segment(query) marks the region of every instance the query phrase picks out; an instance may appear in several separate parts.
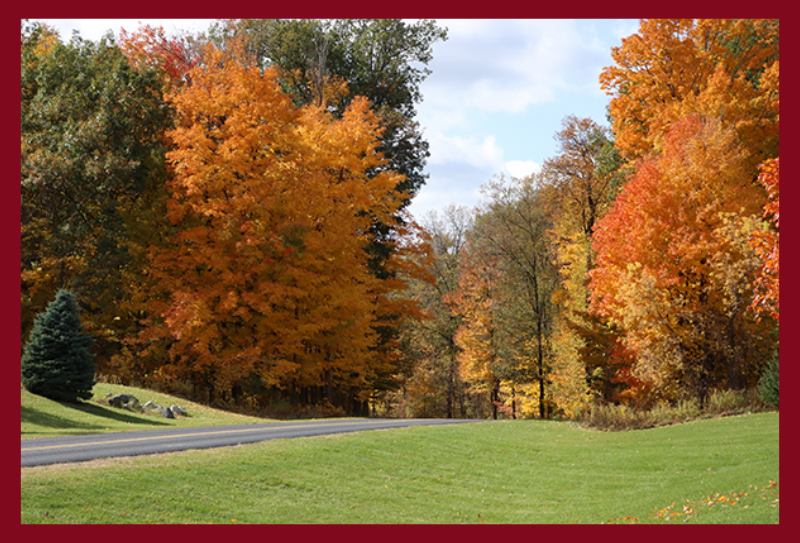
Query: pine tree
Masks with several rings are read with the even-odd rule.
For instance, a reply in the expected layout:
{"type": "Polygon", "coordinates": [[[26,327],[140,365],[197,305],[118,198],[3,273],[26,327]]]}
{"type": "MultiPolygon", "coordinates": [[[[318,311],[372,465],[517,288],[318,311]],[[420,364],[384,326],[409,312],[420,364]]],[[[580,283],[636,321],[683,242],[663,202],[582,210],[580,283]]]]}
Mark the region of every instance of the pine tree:
{"type": "Polygon", "coordinates": [[[92,397],[95,370],[94,355],[88,352],[95,340],[83,332],[84,327],[79,318],[80,309],[71,292],[64,290],[60,290],[44,312],[36,317],[29,341],[25,346],[21,361],[23,386],[32,393],[58,401],[75,402],[79,399],[88,399],[92,397]]]}

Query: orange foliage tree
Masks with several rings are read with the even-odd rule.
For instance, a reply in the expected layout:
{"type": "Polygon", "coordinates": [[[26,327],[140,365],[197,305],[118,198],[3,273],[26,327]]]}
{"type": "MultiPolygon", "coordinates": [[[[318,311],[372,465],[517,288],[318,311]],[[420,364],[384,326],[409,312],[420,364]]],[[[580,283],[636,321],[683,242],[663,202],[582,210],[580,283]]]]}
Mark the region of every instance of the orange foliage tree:
{"type": "Polygon", "coordinates": [[[621,46],[611,49],[615,65],[605,68],[600,76],[601,87],[611,96],[610,109],[617,146],[625,159],[641,158],[658,146],[660,140],[674,122],[694,112],[702,112],[734,127],[748,150],[753,153],[754,165],[777,154],[778,138],[778,20],[677,19],[646,19],[641,21],[638,33],[624,39],[621,46]]]}
{"type": "Polygon", "coordinates": [[[750,171],[746,154],[737,142],[734,131],[695,115],[677,122],[665,136],[661,155],[641,162],[608,214],[599,223],[592,243],[598,253],[597,268],[591,272],[591,309],[625,330],[625,344],[638,356],[633,376],[652,385],[655,395],[672,398],[690,389],[702,400],[712,388],[725,385],[735,389],[751,383],[765,357],[768,329],[757,323],[745,310],[758,260],[747,245],[748,233],[757,227],[758,215],[764,199],[763,189],[750,183],[750,171]]]}
{"type": "MultiPolygon", "coordinates": [[[[340,120],[334,120],[324,107],[295,107],[280,88],[275,70],[255,67],[244,60],[241,47],[223,52],[210,48],[203,53],[207,61],[187,72],[191,82],[170,95],[179,123],[169,134],[175,147],[168,155],[176,173],[169,185],[168,217],[177,230],[171,245],[154,250],[148,272],[152,287],[160,293],[150,306],[150,325],[141,336],[145,355],[163,361],[154,376],[166,383],[185,382],[209,401],[241,401],[243,395],[257,399],[272,389],[291,389],[296,400],[301,391],[322,390],[326,399],[347,409],[364,400],[370,380],[392,363],[387,353],[375,353],[376,328],[387,313],[410,312],[413,306],[386,298],[402,285],[399,279],[383,283],[369,272],[365,247],[373,220],[392,224],[403,195],[395,192],[399,176],[388,169],[370,177],[366,173],[384,163],[377,150],[379,131],[377,121],[365,99],[355,99],[340,120]]],[[[415,248],[398,237],[399,257],[391,264],[402,269],[404,256],[415,248]]]]}
{"type": "Polygon", "coordinates": [[[764,218],[770,220],[774,226],[774,230],[770,229],[758,230],[751,235],[750,244],[763,262],[762,268],[755,281],[756,285],[756,294],[751,306],[755,311],[769,313],[772,318],[779,321],[779,157],[767,161],[761,165],[761,172],[758,180],[767,191],[770,200],[764,206],[764,218]]]}

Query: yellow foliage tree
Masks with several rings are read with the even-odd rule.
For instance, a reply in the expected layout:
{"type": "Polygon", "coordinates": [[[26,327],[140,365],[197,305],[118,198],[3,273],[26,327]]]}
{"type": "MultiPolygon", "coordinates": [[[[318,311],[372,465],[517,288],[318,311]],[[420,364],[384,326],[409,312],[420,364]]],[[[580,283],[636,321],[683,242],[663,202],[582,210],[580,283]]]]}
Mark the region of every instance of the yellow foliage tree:
{"type": "Polygon", "coordinates": [[[499,352],[499,324],[496,317],[497,295],[497,280],[496,263],[484,260],[484,255],[475,255],[464,257],[459,278],[459,289],[447,295],[446,300],[454,314],[462,316],[462,324],[458,329],[454,337],[454,343],[460,349],[457,356],[461,378],[476,392],[487,394],[492,405],[493,418],[497,418],[497,404],[499,397],[502,370],[500,366],[502,362],[499,352]]]}
{"type": "MultiPolygon", "coordinates": [[[[557,408],[568,416],[572,416],[577,408],[588,401],[591,389],[596,395],[607,396],[608,381],[613,377],[608,370],[591,363],[597,357],[584,357],[587,341],[578,331],[589,329],[588,300],[588,272],[593,266],[594,257],[590,241],[594,226],[609,208],[618,184],[616,158],[608,129],[597,124],[590,119],[567,116],[555,138],[559,145],[558,154],[545,161],[540,178],[543,182],[543,201],[553,224],[549,234],[560,281],[553,295],[554,310],[551,372],[548,376],[552,384],[552,399],[557,408]]],[[[608,356],[598,357],[607,364],[608,356]]]]}

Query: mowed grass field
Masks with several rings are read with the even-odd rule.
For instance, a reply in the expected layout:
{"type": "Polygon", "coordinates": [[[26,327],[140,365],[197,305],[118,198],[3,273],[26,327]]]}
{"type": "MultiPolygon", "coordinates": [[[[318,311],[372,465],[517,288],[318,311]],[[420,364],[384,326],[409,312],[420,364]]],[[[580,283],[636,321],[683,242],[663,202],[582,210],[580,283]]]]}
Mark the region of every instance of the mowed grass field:
{"type": "Polygon", "coordinates": [[[21,439],[70,435],[92,434],[136,430],[149,430],[163,428],[187,426],[203,426],[267,422],[267,420],[223,411],[153,391],[132,387],[111,384],[97,383],[93,389],[94,398],[79,405],[65,404],[32,394],[23,388],[21,392],[21,439]],[[171,419],[114,408],[107,405],[103,401],[107,393],[126,393],[134,395],[142,405],[149,401],[165,406],[178,405],[187,408],[189,416],[171,419]]]}
{"type": "Polygon", "coordinates": [[[73,523],[356,524],[495,523],[513,524],[584,523],[777,523],[779,518],[779,413],[763,413],[699,421],[682,425],[631,432],[605,432],[583,429],[567,422],[527,420],[366,432],[324,437],[278,440],[239,447],[21,469],[21,523],[73,523]]]}

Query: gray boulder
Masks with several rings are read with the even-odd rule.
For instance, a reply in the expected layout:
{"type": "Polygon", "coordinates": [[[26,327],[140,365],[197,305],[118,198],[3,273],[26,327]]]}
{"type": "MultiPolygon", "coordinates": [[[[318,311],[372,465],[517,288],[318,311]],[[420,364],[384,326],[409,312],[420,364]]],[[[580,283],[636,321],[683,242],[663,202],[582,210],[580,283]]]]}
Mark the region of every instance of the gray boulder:
{"type": "Polygon", "coordinates": [[[147,401],[143,406],[143,410],[147,413],[160,416],[162,415],[162,406],[158,405],[151,401],[147,401]]]}
{"type": "Polygon", "coordinates": [[[109,405],[119,408],[124,408],[132,410],[140,409],[139,404],[139,400],[132,395],[128,394],[117,394],[110,397],[107,396],[109,405]]]}
{"type": "Polygon", "coordinates": [[[139,400],[135,397],[129,394],[116,394],[110,393],[105,396],[110,406],[126,409],[133,411],[150,413],[149,414],[161,416],[165,418],[173,419],[177,416],[187,416],[187,411],[183,408],[176,405],[169,407],[159,405],[149,401],[142,405],[139,404],[139,400]]]}

